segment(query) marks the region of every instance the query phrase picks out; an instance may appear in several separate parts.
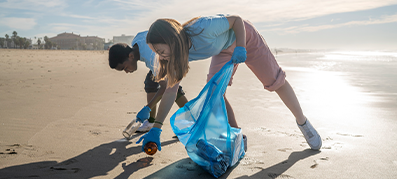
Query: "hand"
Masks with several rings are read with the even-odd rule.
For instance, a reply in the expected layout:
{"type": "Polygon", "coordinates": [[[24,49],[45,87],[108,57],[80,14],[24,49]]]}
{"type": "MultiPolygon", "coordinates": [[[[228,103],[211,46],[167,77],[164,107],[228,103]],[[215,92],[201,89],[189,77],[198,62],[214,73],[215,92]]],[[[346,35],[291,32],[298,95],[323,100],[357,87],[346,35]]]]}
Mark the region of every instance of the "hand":
{"type": "Polygon", "coordinates": [[[143,153],[144,151],[144,146],[149,142],[153,142],[157,144],[157,147],[160,152],[161,150],[160,135],[162,131],[160,128],[154,127],[150,130],[150,131],[141,137],[136,143],[137,144],[139,144],[143,139],[142,148],[143,153]]]}
{"type": "Polygon", "coordinates": [[[232,55],[232,59],[231,57],[232,62],[238,64],[236,63],[240,63],[245,62],[245,61],[247,57],[247,52],[245,47],[237,46],[237,48],[236,46],[232,55]]]}
{"type": "Polygon", "coordinates": [[[151,118],[150,117],[150,113],[151,109],[147,106],[146,106],[142,108],[138,113],[136,117],[138,121],[139,120],[142,123],[147,119],[151,118]]]}

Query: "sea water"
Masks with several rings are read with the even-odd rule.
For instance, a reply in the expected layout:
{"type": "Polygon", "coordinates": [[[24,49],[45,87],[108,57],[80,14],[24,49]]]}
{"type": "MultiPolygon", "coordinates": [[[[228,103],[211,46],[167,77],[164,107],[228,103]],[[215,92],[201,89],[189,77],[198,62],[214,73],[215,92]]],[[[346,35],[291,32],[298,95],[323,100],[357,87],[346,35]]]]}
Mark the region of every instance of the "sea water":
{"type": "MultiPolygon", "coordinates": [[[[321,52],[300,53],[290,54],[283,54],[276,56],[276,57],[280,65],[284,70],[283,64],[287,64],[285,70],[302,70],[322,72],[334,72],[339,75],[351,85],[361,89],[361,92],[379,98],[376,102],[377,104],[390,109],[397,109],[397,52],[369,51],[323,51],[321,52]]],[[[334,86],[334,88],[338,88],[338,86],[334,86]]],[[[289,77],[287,73],[287,79],[289,77]]]]}

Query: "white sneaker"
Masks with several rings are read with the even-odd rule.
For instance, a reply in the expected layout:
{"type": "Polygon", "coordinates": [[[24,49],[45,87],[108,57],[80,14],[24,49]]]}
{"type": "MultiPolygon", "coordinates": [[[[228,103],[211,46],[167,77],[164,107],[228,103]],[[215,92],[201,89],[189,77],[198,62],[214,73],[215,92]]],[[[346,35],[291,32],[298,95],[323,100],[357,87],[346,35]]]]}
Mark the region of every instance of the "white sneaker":
{"type": "Polygon", "coordinates": [[[315,150],[319,150],[320,149],[322,145],[322,141],[320,136],[308,120],[306,118],[306,120],[305,124],[301,126],[301,125],[298,124],[299,129],[300,129],[304,136],[307,142],[311,148],[311,149],[315,150]]]}
{"type": "Polygon", "coordinates": [[[148,119],[147,121],[146,119],[143,124],[138,128],[136,132],[147,132],[153,127],[154,123],[149,123],[148,119]]]}

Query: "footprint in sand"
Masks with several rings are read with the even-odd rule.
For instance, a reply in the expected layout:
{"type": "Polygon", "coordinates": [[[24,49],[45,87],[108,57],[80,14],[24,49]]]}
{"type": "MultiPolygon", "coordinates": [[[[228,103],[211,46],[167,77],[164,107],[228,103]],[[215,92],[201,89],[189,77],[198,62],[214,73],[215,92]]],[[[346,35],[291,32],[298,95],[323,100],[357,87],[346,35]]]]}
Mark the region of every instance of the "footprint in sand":
{"type": "Polygon", "coordinates": [[[89,131],[92,135],[96,135],[97,136],[101,134],[102,133],[98,130],[91,130],[89,131]]]}
{"type": "Polygon", "coordinates": [[[6,149],[6,152],[0,152],[0,154],[8,154],[13,155],[11,154],[16,154],[18,153],[14,150],[16,149],[6,149]]]}
{"type": "Polygon", "coordinates": [[[335,133],[338,135],[344,136],[357,137],[365,137],[362,135],[348,134],[340,133],[335,133]]]}
{"type": "Polygon", "coordinates": [[[70,170],[74,172],[72,173],[76,173],[81,169],[77,168],[71,168],[69,169],[63,166],[67,166],[74,163],[78,162],[78,160],[74,159],[69,159],[54,166],[50,167],[50,169],[55,170],[60,170],[58,171],[65,170],[70,170]]]}
{"type": "Polygon", "coordinates": [[[245,166],[249,165],[258,164],[264,164],[264,162],[256,159],[255,158],[245,157],[240,161],[241,165],[245,166]]]}
{"type": "Polygon", "coordinates": [[[81,169],[77,168],[73,168],[69,169],[60,167],[50,167],[50,169],[55,170],[71,170],[74,172],[72,173],[76,173],[81,169]]]}
{"type": "Polygon", "coordinates": [[[287,152],[288,150],[292,150],[292,148],[285,148],[283,149],[278,149],[278,151],[287,152]]]}
{"type": "Polygon", "coordinates": [[[63,162],[60,163],[60,165],[68,165],[78,162],[78,160],[74,159],[70,159],[68,160],[67,160],[63,162]]]}
{"type": "Polygon", "coordinates": [[[271,132],[271,130],[264,127],[256,127],[258,128],[253,128],[254,131],[265,132],[271,132]]]}
{"type": "Polygon", "coordinates": [[[258,131],[259,132],[263,134],[261,135],[269,135],[267,134],[280,135],[284,136],[300,138],[304,136],[298,131],[294,131],[294,133],[291,133],[283,131],[273,131],[270,129],[263,127],[259,127],[251,129],[254,131],[258,131]]]}
{"type": "Polygon", "coordinates": [[[31,150],[32,149],[32,145],[23,145],[16,143],[17,144],[9,145],[5,145],[8,146],[5,150],[4,152],[0,152],[0,155],[6,154],[4,155],[14,155],[18,154],[17,149],[23,148],[27,150],[31,150]]]}
{"type": "Polygon", "coordinates": [[[321,146],[321,149],[333,149],[337,150],[343,147],[343,143],[337,142],[336,143],[325,145],[324,144],[322,148],[321,146]]]}
{"type": "Polygon", "coordinates": [[[332,138],[328,136],[329,137],[322,138],[322,141],[334,140],[332,138]]]}
{"type": "Polygon", "coordinates": [[[188,161],[190,162],[183,163],[176,166],[176,168],[181,169],[185,169],[189,171],[194,171],[198,168],[200,167],[195,163],[192,161],[188,161]]]}
{"type": "Polygon", "coordinates": [[[294,179],[294,177],[284,174],[270,173],[268,173],[268,176],[273,179],[294,179]]]}
{"type": "Polygon", "coordinates": [[[163,160],[159,163],[163,164],[167,164],[173,161],[171,160],[167,159],[169,160],[163,160]]]}
{"type": "Polygon", "coordinates": [[[323,157],[318,160],[314,160],[315,165],[314,163],[310,168],[314,169],[315,168],[319,165],[318,161],[328,161],[329,159],[329,157],[323,157]]]}
{"type": "Polygon", "coordinates": [[[295,131],[297,133],[290,133],[282,131],[276,131],[276,133],[281,134],[286,136],[299,138],[303,137],[302,133],[295,131]]]}

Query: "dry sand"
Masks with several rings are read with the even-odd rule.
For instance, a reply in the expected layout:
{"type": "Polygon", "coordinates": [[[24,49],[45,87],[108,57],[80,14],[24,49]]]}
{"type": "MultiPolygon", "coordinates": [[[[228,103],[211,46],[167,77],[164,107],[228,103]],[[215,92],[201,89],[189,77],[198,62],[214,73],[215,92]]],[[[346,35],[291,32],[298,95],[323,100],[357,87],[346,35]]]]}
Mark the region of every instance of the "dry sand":
{"type": "MultiPolygon", "coordinates": [[[[140,134],[130,141],[123,139],[121,132],[146,102],[143,80],[148,70],[143,63],[139,63],[138,70],[131,75],[109,69],[107,62],[107,51],[58,51],[36,50],[16,50],[0,49],[0,178],[169,178],[214,178],[189,159],[182,144],[175,139],[168,120],[164,124],[162,136],[162,150],[151,157],[141,152],[141,145],[135,143],[140,134]]],[[[381,117],[386,112],[372,108],[371,101],[379,100],[361,93],[357,88],[352,87],[343,79],[343,75],[326,72],[318,72],[302,71],[288,66],[288,62],[279,62],[287,72],[287,78],[294,88],[305,112],[322,137],[323,146],[320,152],[310,150],[294,121],[293,117],[275,93],[264,91],[261,85],[245,65],[240,65],[232,87],[228,88],[227,96],[234,108],[238,122],[248,137],[248,151],[243,159],[220,178],[397,178],[396,126],[393,122],[381,117]],[[333,81],[327,84],[319,78],[333,81]],[[336,89],[331,85],[340,85],[336,89]],[[341,84],[345,90],[340,89],[341,84]]],[[[194,98],[205,84],[205,80],[210,60],[191,63],[191,70],[182,83],[188,99],[194,98]]],[[[170,117],[177,109],[175,104],[168,117],[170,117]]]]}

